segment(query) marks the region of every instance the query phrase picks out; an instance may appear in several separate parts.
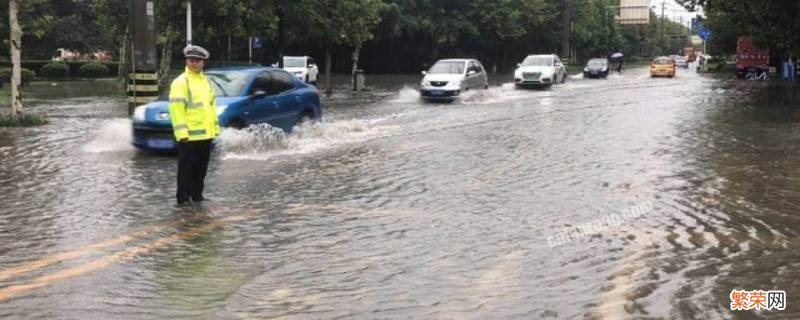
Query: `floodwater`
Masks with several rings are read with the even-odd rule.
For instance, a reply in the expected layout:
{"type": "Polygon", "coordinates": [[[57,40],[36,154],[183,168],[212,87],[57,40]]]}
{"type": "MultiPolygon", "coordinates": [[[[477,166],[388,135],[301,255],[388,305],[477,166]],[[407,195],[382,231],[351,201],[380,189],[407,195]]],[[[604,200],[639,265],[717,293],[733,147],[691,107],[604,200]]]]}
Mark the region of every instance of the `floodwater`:
{"type": "Polygon", "coordinates": [[[0,318],[51,319],[349,319],[800,319],[800,153],[800,116],[793,90],[781,84],[700,75],[682,68],[675,79],[650,79],[645,68],[635,68],[599,81],[574,76],[565,84],[546,90],[515,90],[508,74],[495,79],[489,90],[470,92],[452,104],[422,104],[415,89],[420,76],[367,76],[371,91],[354,94],[341,89],[325,100],[325,121],[287,135],[263,126],[241,131],[224,130],[211,162],[206,188],[210,203],[190,208],[175,208],[175,158],[138,152],[129,145],[130,127],[123,98],[100,94],[66,98],[58,94],[38,100],[29,110],[50,115],[51,125],[25,129],[0,129],[0,318]],[[734,290],[785,290],[787,297],[786,310],[730,311],[730,294],[734,290]],[[570,231],[610,217],[623,218],[580,234],[570,231]]]}

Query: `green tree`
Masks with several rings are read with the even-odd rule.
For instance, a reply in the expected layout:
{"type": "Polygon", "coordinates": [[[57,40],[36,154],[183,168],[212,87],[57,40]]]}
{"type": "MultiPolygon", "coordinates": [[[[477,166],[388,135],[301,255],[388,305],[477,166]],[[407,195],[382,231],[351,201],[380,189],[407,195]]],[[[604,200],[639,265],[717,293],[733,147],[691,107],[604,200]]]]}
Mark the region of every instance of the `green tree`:
{"type": "Polygon", "coordinates": [[[792,0],[751,1],[745,0],[676,0],[690,9],[695,9],[702,7],[707,16],[705,23],[713,33],[711,43],[713,47],[729,53],[735,51],[735,39],[739,36],[749,36],[759,45],[782,53],[795,54],[800,50],[800,35],[796,31],[800,26],[800,20],[796,19],[796,14],[800,9],[800,2],[792,0]]]}
{"type": "Polygon", "coordinates": [[[477,32],[469,36],[476,36],[480,47],[480,56],[487,58],[495,64],[499,63],[502,67],[507,57],[508,51],[504,49],[507,44],[516,42],[532,30],[547,29],[547,26],[553,23],[554,9],[550,4],[543,0],[480,0],[471,2],[471,6],[468,20],[477,22],[474,26],[477,32]]]}
{"type": "Polygon", "coordinates": [[[353,48],[351,58],[353,62],[351,71],[353,74],[358,66],[358,60],[363,43],[374,38],[374,31],[380,20],[380,14],[383,4],[380,0],[298,0],[308,10],[305,16],[306,24],[310,27],[308,35],[309,39],[317,39],[325,45],[326,68],[325,73],[327,87],[325,91],[329,94],[333,92],[330,80],[331,46],[348,46],[353,48]]]}

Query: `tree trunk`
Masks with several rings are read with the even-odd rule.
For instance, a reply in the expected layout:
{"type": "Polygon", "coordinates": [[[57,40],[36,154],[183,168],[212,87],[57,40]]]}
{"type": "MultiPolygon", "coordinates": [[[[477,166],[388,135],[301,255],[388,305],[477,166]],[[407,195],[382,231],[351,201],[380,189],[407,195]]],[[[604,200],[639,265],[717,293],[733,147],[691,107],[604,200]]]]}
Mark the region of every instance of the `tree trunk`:
{"type": "Polygon", "coordinates": [[[354,49],[352,53],[352,63],[351,76],[355,74],[358,67],[361,45],[357,45],[354,49]]]}
{"type": "Polygon", "coordinates": [[[129,27],[126,25],[124,35],[123,33],[119,51],[119,58],[120,62],[118,66],[118,81],[124,93],[127,90],[128,76],[130,69],[130,58],[128,54],[130,42],[129,27]]]}
{"type": "Polygon", "coordinates": [[[561,59],[568,59],[570,54],[570,47],[569,42],[570,38],[571,8],[571,0],[564,0],[564,7],[562,25],[562,42],[561,59]]]}
{"type": "Polygon", "coordinates": [[[158,84],[159,84],[159,91],[162,92],[168,87],[169,75],[172,52],[173,37],[174,33],[171,23],[168,23],[166,27],[166,40],[163,45],[161,59],[158,84]]]}
{"type": "Polygon", "coordinates": [[[331,60],[330,43],[326,44],[326,64],[325,69],[326,87],[326,95],[328,96],[332,95],[333,91],[332,86],[330,75],[331,65],[331,60]]]}
{"type": "Polygon", "coordinates": [[[285,8],[287,1],[279,1],[276,7],[277,14],[278,18],[277,31],[277,39],[276,44],[278,58],[282,67],[284,50],[286,39],[286,21],[288,18],[286,15],[287,10],[285,8]]]}
{"type": "Polygon", "coordinates": [[[18,0],[9,0],[9,12],[11,57],[13,66],[12,68],[11,87],[12,117],[22,116],[23,110],[21,91],[22,82],[21,84],[21,43],[22,31],[18,22],[18,0]]]}

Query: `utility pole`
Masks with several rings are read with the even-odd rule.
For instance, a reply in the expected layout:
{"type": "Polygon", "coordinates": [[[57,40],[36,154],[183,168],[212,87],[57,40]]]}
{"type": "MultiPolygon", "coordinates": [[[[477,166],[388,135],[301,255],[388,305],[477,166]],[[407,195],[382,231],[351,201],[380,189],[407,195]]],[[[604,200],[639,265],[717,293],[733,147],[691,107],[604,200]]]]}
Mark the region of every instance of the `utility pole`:
{"type": "Polygon", "coordinates": [[[186,1],[186,36],[187,46],[192,44],[192,20],[191,22],[192,16],[191,1],[186,1]]]}
{"type": "Polygon", "coordinates": [[[664,34],[665,14],[665,8],[666,2],[662,0],[661,13],[661,35],[660,35],[662,45],[664,42],[664,34]]]}
{"type": "Polygon", "coordinates": [[[570,30],[571,0],[564,0],[564,5],[562,33],[562,44],[561,57],[564,58],[569,57],[570,51],[569,39],[570,37],[570,30]]]}

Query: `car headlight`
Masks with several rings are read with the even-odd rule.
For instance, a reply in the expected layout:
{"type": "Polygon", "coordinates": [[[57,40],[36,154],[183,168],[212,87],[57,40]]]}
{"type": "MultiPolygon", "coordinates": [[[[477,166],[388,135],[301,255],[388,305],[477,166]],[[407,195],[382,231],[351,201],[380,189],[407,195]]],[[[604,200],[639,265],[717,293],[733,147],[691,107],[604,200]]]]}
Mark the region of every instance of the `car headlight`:
{"type": "Polygon", "coordinates": [[[605,67],[602,69],[602,72],[606,72],[608,69],[609,68],[605,67]]]}
{"type": "Polygon", "coordinates": [[[461,80],[453,80],[455,81],[450,81],[449,83],[451,86],[458,87],[460,86],[461,80]]]}
{"type": "Polygon", "coordinates": [[[430,81],[426,80],[422,80],[420,84],[422,86],[430,86],[430,81]]]}
{"type": "Polygon", "coordinates": [[[218,116],[225,112],[228,106],[229,105],[220,105],[218,106],[217,107],[217,116],[218,116]]]}
{"type": "Polygon", "coordinates": [[[516,69],[514,73],[514,76],[518,78],[521,78],[522,76],[522,70],[518,69],[516,69]]]}
{"type": "Polygon", "coordinates": [[[584,72],[588,72],[589,71],[588,67],[585,67],[584,70],[584,72]]]}
{"type": "Polygon", "coordinates": [[[146,105],[140,105],[134,109],[134,114],[133,112],[132,120],[137,121],[145,121],[145,119],[146,105]]]}

